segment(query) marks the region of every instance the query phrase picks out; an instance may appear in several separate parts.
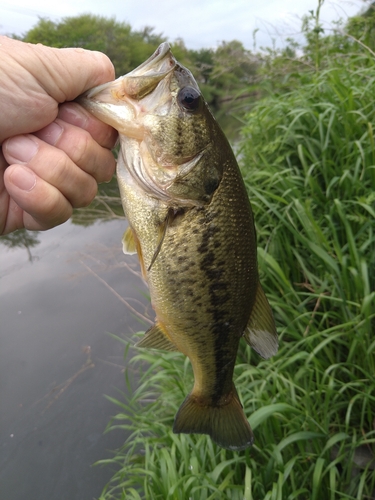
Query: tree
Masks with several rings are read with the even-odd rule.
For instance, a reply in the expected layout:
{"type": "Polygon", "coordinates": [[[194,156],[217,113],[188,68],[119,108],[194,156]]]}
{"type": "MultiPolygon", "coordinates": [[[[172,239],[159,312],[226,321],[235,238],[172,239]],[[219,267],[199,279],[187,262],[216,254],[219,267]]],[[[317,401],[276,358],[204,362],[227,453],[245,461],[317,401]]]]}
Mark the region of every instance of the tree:
{"type": "Polygon", "coordinates": [[[61,22],[54,22],[48,19],[41,18],[37,24],[21,39],[26,42],[39,43],[59,48],[66,47],[80,47],[91,50],[97,50],[106,54],[112,61],[116,70],[116,75],[120,76],[129,72],[148,58],[161,42],[166,40],[161,34],[155,34],[152,27],[146,27],[139,31],[133,31],[129,24],[117,21],[113,18],[85,14],[80,16],[63,18],[61,22]]]}
{"type": "Polygon", "coordinates": [[[359,40],[360,42],[374,51],[375,47],[375,2],[372,2],[368,9],[362,13],[349,19],[347,23],[345,31],[356,40],[359,40]]]}
{"type": "MultiPolygon", "coordinates": [[[[37,24],[21,38],[24,42],[39,43],[59,48],[66,47],[80,47],[91,50],[97,50],[106,54],[114,64],[117,77],[126,74],[145,61],[166,38],[154,32],[154,28],[147,26],[138,31],[132,29],[128,23],[115,21],[117,19],[87,14],[74,17],[67,17],[57,22],[42,17],[37,24]]],[[[204,48],[195,51],[187,49],[182,39],[178,39],[172,45],[173,54],[180,63],[190,69],[198,82],[205,98],[215,114],[230,134],[232,129],[232,137],[236,135],[240,122],[232,122],[228,128],[224,123],[235,113],[242,114],[247,105],[246,97],[253,96],[253,91],[248,89],[252,84],[259,65],[259,60],[238,41],[222,42],[216,50],[204,48]]]]}

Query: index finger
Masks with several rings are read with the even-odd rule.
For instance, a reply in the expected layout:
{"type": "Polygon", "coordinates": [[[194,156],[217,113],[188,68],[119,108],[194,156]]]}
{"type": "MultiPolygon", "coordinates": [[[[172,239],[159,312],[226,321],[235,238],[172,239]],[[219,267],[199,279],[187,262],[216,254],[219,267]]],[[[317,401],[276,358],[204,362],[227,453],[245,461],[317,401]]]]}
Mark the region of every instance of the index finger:
{"type": "Polygon", "coordinates": [[[115,129],[99,120],[77,103],[73,102],[65,103],[59,106],[58,118],[70,124],[81,128],[90,133],[94,140],[103,147],[110,149],[113,148],[117,140],[118,134],[115,129]]]}

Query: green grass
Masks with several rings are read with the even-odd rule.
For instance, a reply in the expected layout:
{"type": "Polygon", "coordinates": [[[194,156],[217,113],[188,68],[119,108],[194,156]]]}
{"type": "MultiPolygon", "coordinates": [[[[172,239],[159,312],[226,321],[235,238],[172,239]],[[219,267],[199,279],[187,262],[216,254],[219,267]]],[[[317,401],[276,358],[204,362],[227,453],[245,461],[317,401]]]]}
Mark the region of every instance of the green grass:
{"type": "Polygon", "coordinates": [[[375,63],[370,56],[360,54],[330,62],[330,66],[311,74],[309,82],[284,95],[272,95],[256,104],[243,129],[242,169],[255,214],[259,249],[258,257],[262,283],[273,308],[280,335],[279,354],[268,361],[261,360],[244,342],[240,347],[235,372],[235,383],[255,434],[255,444],[251,449],[238,453],[220,449],[206,436],[173,435],[172,428],[174,414],[193,385],[190,363],[180,354],[142,351],[129,362],[128,370],[141,373],[140,380],[129,401],[113,400],[121,409],[109,428],[120,428],[131,435],[108,463],[117,468],[114,476],[101,495],[100,500],[124,499],[197,500],[219,499],[248,500],[312,500],[373,499],[375,494],[375,152],[373,129],[375,125],[375,63]]]}

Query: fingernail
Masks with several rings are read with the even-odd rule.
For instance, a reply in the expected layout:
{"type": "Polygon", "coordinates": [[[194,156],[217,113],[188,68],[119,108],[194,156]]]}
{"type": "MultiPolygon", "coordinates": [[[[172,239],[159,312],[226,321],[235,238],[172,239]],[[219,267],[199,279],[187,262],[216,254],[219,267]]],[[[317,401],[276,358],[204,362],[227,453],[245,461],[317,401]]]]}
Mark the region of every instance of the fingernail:
{"type": "Polygon", "coordinates": [[[36,136],[47,143],[51,145],[55,145],[57,142],[63,131],[63,128],[56,122],[52,122],[52,123],[35,133],[36,136]]]}
{"type": "Polygon", "coordinates": [[[85,128],[88,121],[88,117],[77,104],[71,103],[65,103],[59,107],[58,118],[59,118],[73,125],[77,126],[81,128],[85,128]]]}
{"type": "Polygon", "coordinates": [[[6,154],[8,163],[15,163],[19,162],[26,163],[30,161],[34,157],[38,150],[39,146],[37,142],[32,139],[28,136],[19,136],[8,139],[5,144],[5,154],[6,154]],[[12,157],[10,162],[8,157],[12,157]]]}
{"type": "Polygon", "coordinates": [[[20,189],[26,191],[31,191],[35,187],[36,183],[36,177],[33,171],[27,168],[20,166],[15,166],[12,170],[10,177],[11,182],[20,189]]]}

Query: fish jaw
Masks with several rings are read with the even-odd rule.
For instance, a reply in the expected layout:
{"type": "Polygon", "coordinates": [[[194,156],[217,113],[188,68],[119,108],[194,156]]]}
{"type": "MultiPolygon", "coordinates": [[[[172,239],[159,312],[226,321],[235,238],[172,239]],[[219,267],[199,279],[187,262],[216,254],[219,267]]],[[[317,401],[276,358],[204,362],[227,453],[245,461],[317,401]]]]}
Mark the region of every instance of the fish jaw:
{"type": "Polygon", "coordinates": [[[129,73],[113,81],[100,85],[89,90],[77,98],[77,102],[99,119],[115,128],[121,134],[128,137],[143,140],[145,135],[145,130],[142,124],[145,114],[154,114],[156,106],[163,114],[163,105],[168,112],[168,93],[162,84],[159,90],[155,88],[174,70],[176,63],[168,43],[163,43],[148,60],[129,73]],[[152,100],[146,98],[152,91],[152,100]]]}
{"type": "Polygon", "coordinates": [[[112,126],[119,132],[121,148],[125,168],[145,192],[172,205],[196,206],[208,203],[221,178],[221,166],[212,160],[209,170],[204,167],[203,182],[195,182],[192,176],[196,170],[200,170],[204,157],[211,154],[208,150],[212,141],[210,135],[202,133],[206,129],[205,124],[212,118],[191,72],[177,63],[171,52],[168,44],[163,43],[147,61],[134,70],[112,82],[101,85],[90,90],[80,96],[76,101],[99,119],[112,126]],[[192,90],[199,98],[200,106],[199,113],[191,113],[179,105],[179,91],[185,88],[192,90]],[[182,140],[178,126],[182,121],[184,127],[189,128],[188,141],[182,140]]]}
{"type": "Polygon", "coordinates": [[[142,140],[144,133],[143,128],[135,121],[136,111],[130,99],[116,97],[121,94],[123,86],[123,77],[118,78],[120,79],[96,87],[81,95],[76,101],[97,118],[116,129],[120,134],[142,140]]]}

